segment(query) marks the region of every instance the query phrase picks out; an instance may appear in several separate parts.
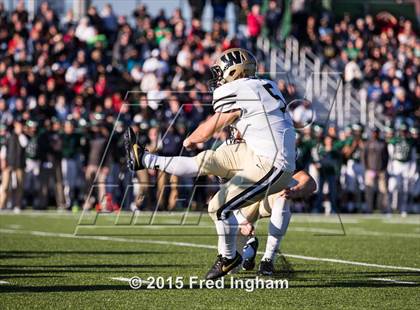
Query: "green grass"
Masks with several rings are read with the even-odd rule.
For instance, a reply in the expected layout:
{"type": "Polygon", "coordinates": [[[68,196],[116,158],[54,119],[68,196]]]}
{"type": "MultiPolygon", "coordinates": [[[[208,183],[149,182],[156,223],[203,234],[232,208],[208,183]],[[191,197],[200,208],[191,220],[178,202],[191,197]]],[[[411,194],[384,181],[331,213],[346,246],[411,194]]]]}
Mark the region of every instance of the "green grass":
{"type": "MultiPolygon", "coordinates": [[[[287,264],[279,258],[277,264],[279,270],[275,278],[289,280],[289,288],[276,290],[260,289],[250,293],[240,289],[202,289],[185,287],[179,290],[166,287],[161,290],[131,290],[128,283],[110,279],[114,277],[130,278],[134,276],[145,278],[152,276],[174,277],[181,276],[186,279],[191,276],[203,277],[215,258],[216,250],[208,247],[216,245],[215,232],[207,216],[203,215],[199,226],[187,226],[167,225],[179,223],[181,216],[162,215],[155,218],[155,225],[115,226],[115,215],[100,216],[95,226],[79,226],[74,236],[80,215],[51,213],[25,213],[18,215],[0,213],[0,281],[7,282],[0,284],[0,309],[33,308],[96,308],[137,309],[222,308],[253,309],[257,308],[312,309],[418,309],[420,302],[420,216],[413,216],[403,219],[399,217],[388,218],[380,216],[347,216],[343,218],[346,235],[343,235],[337,216],[294,216],[288,232],[282,243],[282,251],[286,256],[287,264]],[[348,261],[390,266],[390,267],[349,265],[348,261]],[[341,263],[315,259],[309,261],[307,257],[339,259],[347,262],[341,263]],[[395,267],[411,267],[413,270],[395,267]],[[409,283],[392,282],[387,280],[392,280],[409,283]],[[203,247],[193,247],[194,243],[203,247]]],[[[264,250],[267,221],[261,221],[257,229],[261,242],[260,251],[264,250]]],[[[233,277],[246,279],[255,276],[255,272],[241,272],[233,277]]],[[[187,218],[187,223],[193,223],[200,218],[195,214],[187,218]]],[[[129,216],[121,216],[119,224],[129,223],[129,216]]],[[[142,218],[136,224],[148,223],[148,218],[142,218]]]]}

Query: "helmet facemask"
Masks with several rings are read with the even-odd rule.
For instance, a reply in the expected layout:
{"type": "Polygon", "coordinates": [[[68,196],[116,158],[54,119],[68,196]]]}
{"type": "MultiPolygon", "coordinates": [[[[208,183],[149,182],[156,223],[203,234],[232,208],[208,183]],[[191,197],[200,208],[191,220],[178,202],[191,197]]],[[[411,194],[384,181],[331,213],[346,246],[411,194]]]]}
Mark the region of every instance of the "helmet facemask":
{"type": "Polygon", "coordinates": [[[215,65],[211,67],[210,66],[211,75],[212,73],[212,78],[208,80],[208,85],[211,91],[214,91],[215,89],[223,84],[223,72],[219,65],[215,65]]]}

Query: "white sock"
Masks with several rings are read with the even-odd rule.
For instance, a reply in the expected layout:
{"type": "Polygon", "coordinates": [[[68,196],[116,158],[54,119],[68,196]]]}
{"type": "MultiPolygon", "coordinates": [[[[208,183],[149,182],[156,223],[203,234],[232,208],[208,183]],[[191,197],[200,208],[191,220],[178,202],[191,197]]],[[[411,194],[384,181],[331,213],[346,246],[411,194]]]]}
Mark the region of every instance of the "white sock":
{"type": "Polygon", "coordinates": [[[194,158],[190,157],[175,156],[173,157],[158,156],[158,155],[145,152],[142,159],[142,162],[145,167],[151,169],[158,169],[166,172],[173,175],[184,177],[194,177],[198,175],[199,167],[194,158]]]}
{"type": "Polygon", "coordinates": [[[266,248],[263,258],[263,260],[268,259],[274,260],[276,254],[280,246],[280,243],[287,230],[291,217],[291,213],[288,201],[283,198],[278,197],[275,201],[272,207],[272,212],[270,217],[269,230],[267,241],[266,248]]]}
{"type": "Polygon", "coordinates": [[[231,259],[236,256],[236,238],[238,230],[238,221],[233,213],[225,220],[218,220],[215,222],[216,228],[218,235],[218,252],[224,257],[231,259]]]}
{"type": "MultiPolygon", "coordinates": [[[[237,237],[236,248],[240,250],[244,248],[249,239],[250,239],[249,236],[242,235],[241,233],[238,233],[237,237]]],[[[233,213],[235,216],[238,222],[239,227],[238,228],[244,223],[247,222],[246,218],[242,215],[239,209],[238,210],[234,210],[233,213]]],[[[243,256],[242,254],[243,259],[245,259],[244,252],[243,250],[243,256]]]]}

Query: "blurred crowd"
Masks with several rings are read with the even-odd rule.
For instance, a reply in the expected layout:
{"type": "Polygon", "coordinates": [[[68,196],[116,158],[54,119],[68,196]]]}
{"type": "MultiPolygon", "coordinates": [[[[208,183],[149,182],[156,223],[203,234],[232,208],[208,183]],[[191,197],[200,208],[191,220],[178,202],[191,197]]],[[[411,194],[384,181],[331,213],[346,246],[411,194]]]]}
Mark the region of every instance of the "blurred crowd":
{"type": "MultiPolygon", "coordinates": [[[[150,15],[146,6],[140,5],[130,17],[115,15],[111,5],[106,5],[99,11],[93,6],[89,7],[85,17],[75,21],[71,11],[59,17],[45,1],[31,20],[22,0],[13,11],[6,11],[0,1],[0,164],[1,176],[0,209],[11,208],[18,210],[29,207],[41,210],[55,205],[60,209],[96,208],[100,210],[132,209],[136,208],[168,210],[185,207],[187,200],[193,209],[201,209],[218,187],[218,179],[203,176],[196,180],[176,177],[152,170],[132,174],[126,169],[122,136],[127,126],[134,126],[147,150],[165,155],[193,155],[202,149],[215,148],[228,138],[228,131],[220,132],[195,152],[182,149],[182,141],[197,125],[212,113],[211,98],[206,83],[210,76],[209,67],[220,53],[227,48],[241,46],[251,49],[260,59],[259,72],[267,72],[261,52],[257,50],[257,39],[264,31],[273,41],[277,40],[282,13],[281,4],[268,0],[263,11],[262,1],[234,1],[237,20],[235,36],[229,36],[226,14],[227,1],[211,1],[214,19],[211,30],[206,32],[201,24],[202,1],[189,0],[192,10],[192,21],[188,24],[178,9],[167,16],[163,10],[155,16],[150,15]]],[[[299,137],[300,159],[321,185],[310,202],[295,202],[295,211],[322,212],[327,205],[332,211],[369,212],[376,208],[389,213],[393,208],[403,212],[415,212],[412,206],[419,198],[410,190],[418,185],[418,137],[413,109],[397,125],[399,130],[387,132],[386,141],[357,135],[357,127],[343,130],[313,126],[304,129],[299,137]],[[394,166],[403,167],[410,165],[406,175],[393,175],[394,166]],[[382,151],[380,164],[370,157],[382,151]]],[[[397,87],[403,88],[412,108],[418,106],[411,94],[418,94],[419,80],[413,58],[407,47],[401,51],[407,55],[403,73],[400,62],[384,59],[379,47],[380,60],[373,67],[378,68],[379,88],[388,81],[392,94],[388,99],[395,105],[397,87]]],[[[281,80],[277,82],[289,103],[298,97],[295,86],[281,80]]],[[[304,103],[293,111],[295,117],[304,123],[311,117],[304,103]]],[[[324,58],[332,67],[334,62],[347,64],[337,52],[343,49],[336,45],[337,55],[324,58]]],[[[340,37],[347,46],[353,36],[351,22],[344,20],[350,35],[340,37]]],[[[307,43],[317,47],[325,47],[324,36],[315,35],[319,40],[307,43]]],[[[323,18],[314,22],[314,30],[322,32],[323,18]]],[[[375,85],[375,76],[370,80],[362,74],[371,88],[375,85]]],[[[362,47],[356,55],[356,61],[366,52],[362,47]]],[[[408,31],[405,39],[411,44],[412,33],[408,31]]],[[[371,34],[365,23],[363,35],[371,34]]],[[[403,46],[398,36],[397,50],[403,46]]],[[[375,37],[371,36],[375,44],[382,44],[375,37]]],[[[393,121],[401,112],[390,116],[393,121]]],[[[306,17],[309,26],[312,17],[306,17]]],[[[331,16],[326,25],[331,25],[331,16]]]]}
{"type": "Polygon", "coordinates": [[[397,127],[403,123],[412,126],[418,126],[420,117],[420,41],[412,21],[403,17],[397,18],[387,12],[383,11],[375,16],[369,15],[352,18],[348,14],[342,18],[337,18],[330,12],[324,12],[314,15],[310,12],[300,12],[296,18],[294,33],[302,44],[311,47],[315,53],[321,57],[324,65],[329,65],[334,72],[344,72],[344,80],[351,83],[354,87],[367,90],[367,100],[382,117],[388,125],[397,127]]]}
{"type": "Polygon", "coordinates": [[[341,131],[331,128],[312,127],[312,135],[306,131],[300,139],[301,149],[310,172],[318,181],[318,192],[313,201],[315,210],[320,211],[322,201],[327,198],[332,211],[339,209],[349,212],[372,212],[375,208],[387,213],[397,210],[403,214],[410,212],[419,212],[419,145],[418,130],[420,123],[420,41],[415,27],[411,21],[402,17],[397,18],[385,11],[375,15],[336,17],[332,11],[298,5],[294,12],[292,33],[296,36],[301,44],[310,48],[320,57],[323,66],[329,66],[330,70],[343,73],[343,79],[357,89],[366,90],[368,102],[380,116],[386,127],[382,132],[362,128],[360,124],[355,124],[341,131]]]}
{"type": "Polygon", "coordinates": [[[309,201],[293,203],[295,211],[318,212],[325,212],[370,213],[375,210],[389,214],[397,211],[403,215],[420,212],[420,182],[419,178],[420,156],[419,131],[414,128],[409,129],[405,124],[400,125],[396,131],[389,127],[382,131],[377,128],[371,129],[364,128],[360,123],[347,126],[344,130],[338,130],[333,125],[326,128],[316,124],[300,131],[298,135],[298,155],[297,164],[300,169],[305,169],[316,181],[318,186],[317,191],[309,201]]]}

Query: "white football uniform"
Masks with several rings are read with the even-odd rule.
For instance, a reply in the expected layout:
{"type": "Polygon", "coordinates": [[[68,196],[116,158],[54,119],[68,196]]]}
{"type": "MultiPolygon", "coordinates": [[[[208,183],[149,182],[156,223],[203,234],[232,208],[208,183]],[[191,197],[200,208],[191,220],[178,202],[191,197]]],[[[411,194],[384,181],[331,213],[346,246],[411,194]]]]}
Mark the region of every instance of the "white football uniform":
{"type": "Polygon", "coordinates": [[[295,133],[292,119],[286,108],[286,103],[284,98],[277,86],[274,82],[266,79],[250,78],[242,78],[218,87],[214,92],[213,97],[213,107],[215,112],[225,112],[237,109],[241,110],[241,117],[237,119],[233,125],[239,132],[246,143],[256,154],[272,160],[274,166],[284,170],[291,171],[295,171],[295,133]]]}
{"type": "Polygon", "coordinates": [[[292,120],[286,109],[285,100],[275,84],[269,80],[253,78],[243,78],[226,84],[217,88],[213,95],[213,107],[216,112],[225,112],[235,110],[241,110],[241,116],[232,124],[239,132],[244,142],[235,144],[224,144],[215,150],[203,151],[194,157],[200,168],[200,175],[214,175],[230,180],[221,186],[219,190],[209,203],[208,210],[210,215],[214,220],[226,218],[232,211],[253,205],[251,212],[257,214],[260,206],[266,206],[271,204],[269,198],[274,194],[279,192],[289,185],[295,168],[295,133],[292,120]]]}

